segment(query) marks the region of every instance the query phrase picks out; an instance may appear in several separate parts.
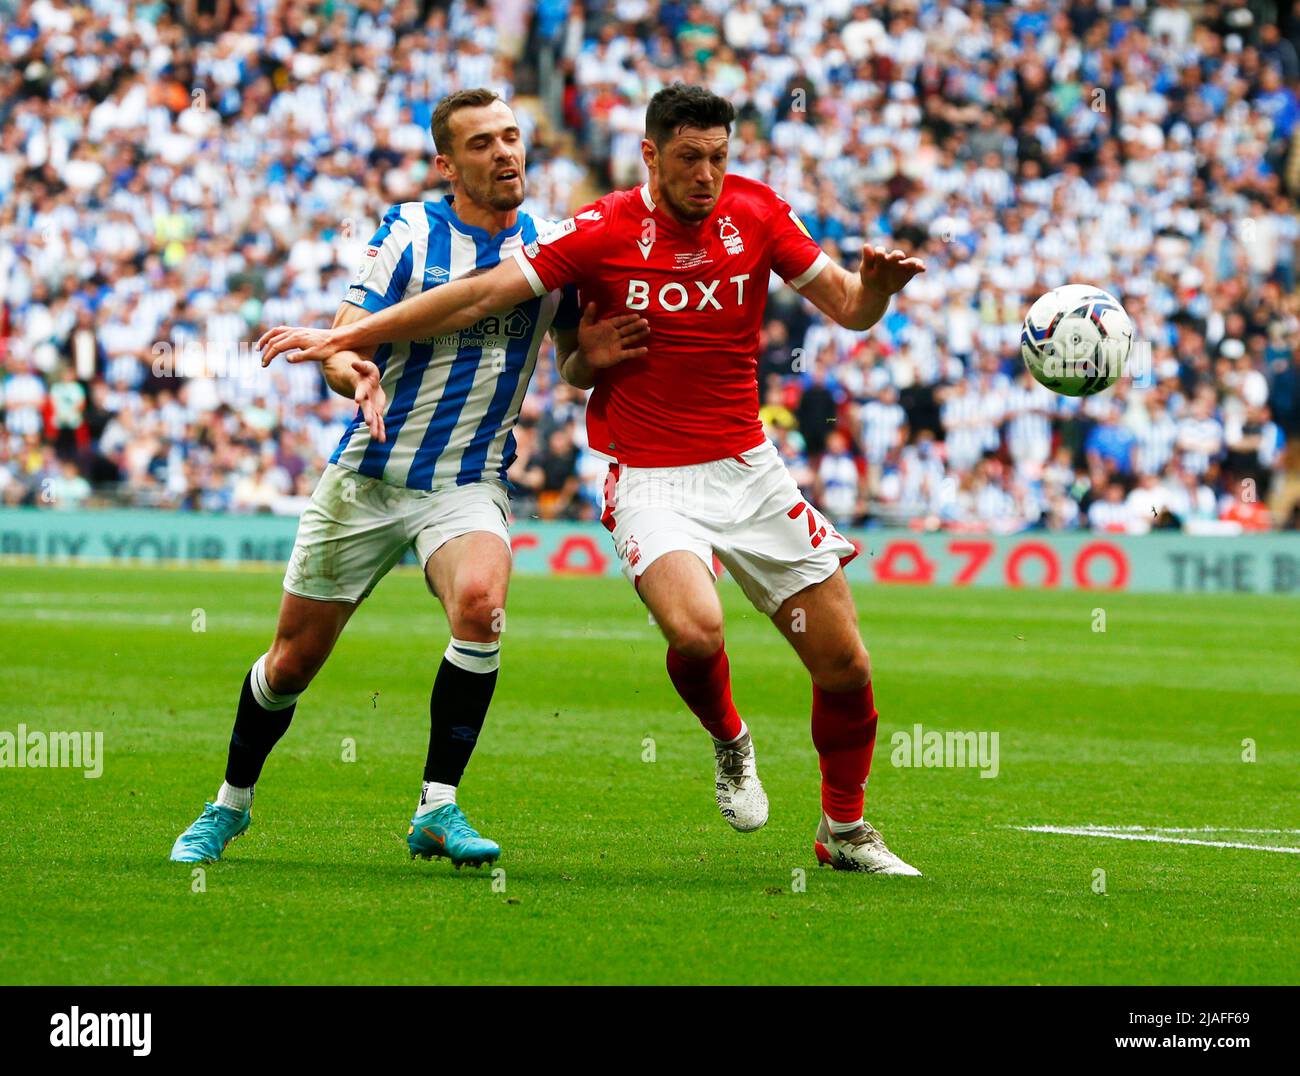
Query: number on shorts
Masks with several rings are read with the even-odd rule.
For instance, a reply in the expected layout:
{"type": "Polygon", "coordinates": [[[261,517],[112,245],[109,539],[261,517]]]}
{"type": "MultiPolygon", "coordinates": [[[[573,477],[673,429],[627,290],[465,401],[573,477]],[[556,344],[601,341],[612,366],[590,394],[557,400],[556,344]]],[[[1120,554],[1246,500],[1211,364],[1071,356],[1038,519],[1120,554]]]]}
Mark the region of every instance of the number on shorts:
{"type": "Polygon", "coordinates": [[[818,548],[827,535],[827,527],[819,525],[813,509],[806,501],[800,501],[787,511],[787,516],[793,520],[798,518],[802,512],[806,517],[809,537],[812,548],[818,548]]]}

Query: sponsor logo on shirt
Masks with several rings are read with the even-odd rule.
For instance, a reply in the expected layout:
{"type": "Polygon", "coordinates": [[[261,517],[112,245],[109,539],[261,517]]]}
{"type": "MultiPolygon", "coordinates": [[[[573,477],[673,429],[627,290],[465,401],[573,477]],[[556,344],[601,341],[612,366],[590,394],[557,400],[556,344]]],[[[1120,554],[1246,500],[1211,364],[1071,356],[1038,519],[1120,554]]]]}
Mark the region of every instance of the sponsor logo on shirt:
{"type": "Polygon", "coordinates": [[[529,336],[533,329],[533,319],[519,307],[505,313],[488,315],[473,325],[460,331],[418,341],[424,344],[431,344],[439,348],[462,347],[479,347],[484,349],[484,358],[504,366],[504,351],[499,355],[493,355],[494,351],[500,350],[500,345],[491,345],[491,341],[523,339],[529,336]]]}
{"type": "Polygon", "coordinates": [[[707,309],[723,310],[723,301],[733,298],[735,307],[743,307],[745,300],[745,286],[751,275],[746,273],[728,278],[725,282],[718,279],[710,281],[692,280],[692,288],[675,281],[664,284],[654,293],[648,281],[629,279],[625,305],[630,310],[645,310],[653,305],[664,311],[675,312],[689,308],[696,311],[703,311],[707,309]]]}
{"type": "Polygon", "coordinates": [[[364,256],[352,284],[362,284],[369,276],[377,263],[377,256],[380,249],[377,245],[366,248],[364,256]]]}

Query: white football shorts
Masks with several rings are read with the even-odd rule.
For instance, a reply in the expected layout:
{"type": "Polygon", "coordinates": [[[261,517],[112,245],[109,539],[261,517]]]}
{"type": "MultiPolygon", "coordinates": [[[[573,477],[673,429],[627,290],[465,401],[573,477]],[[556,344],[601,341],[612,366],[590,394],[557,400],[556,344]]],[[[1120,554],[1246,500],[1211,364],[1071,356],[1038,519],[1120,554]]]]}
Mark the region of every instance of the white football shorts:
{"type": "Polygon", "coordinates": [[[605,487],[605,509],[601,520],[612,533],[625,576],[634,584],[654,561],[671,551],[693,551],[713,573],[713,555],[731,573],[754,606],[770,617],[791,595],[826,579],[858,552],[817,509],[807,503],[774,446],[768,441],[735,457],[690,466],[642,468],[612,463],[605,487]]]}
{"type": "Polygon", "coordinates": [[[316,600],[355,603],[363,599],[410,548],[415,548],[421,567],[445,542],[473,531],[494,533],[510,548],[508,527],[509,503],[504,483],[493,479],[428,491],[397,486],[334,464],[328,464],[299,523],[295,544],[284,578],[284,589],[289,593],[316,600]]]}

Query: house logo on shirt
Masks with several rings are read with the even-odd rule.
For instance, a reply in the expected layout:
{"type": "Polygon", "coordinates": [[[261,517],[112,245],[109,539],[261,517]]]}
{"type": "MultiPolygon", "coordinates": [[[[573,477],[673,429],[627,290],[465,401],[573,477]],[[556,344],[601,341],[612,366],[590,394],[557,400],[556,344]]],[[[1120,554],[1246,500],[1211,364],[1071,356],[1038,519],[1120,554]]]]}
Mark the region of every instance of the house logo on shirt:
{"type": "Polygon", "coordinates": [[[531,333],[533,326],[532,318],[518,307],[503,315],[495,314],[486,316],[473,325],[459,332],[446,335],[449,343],[458,340],[461,346],[476,346],[476,342],[502,337],[513,339],[523,339],[531,333]]]}
{"type": "Polygon", "coordinates": [[[718,218],[719,236],[723,243],[727,253],[732,255],[744,252],[743,240],[737,228],[732,221],[730,216],[718,218]]]}

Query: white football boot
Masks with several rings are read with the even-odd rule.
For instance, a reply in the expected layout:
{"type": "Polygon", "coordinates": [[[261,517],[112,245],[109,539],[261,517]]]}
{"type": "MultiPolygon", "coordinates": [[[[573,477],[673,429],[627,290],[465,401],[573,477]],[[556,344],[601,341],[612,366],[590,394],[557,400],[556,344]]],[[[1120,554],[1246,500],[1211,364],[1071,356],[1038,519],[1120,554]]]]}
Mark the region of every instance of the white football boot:
{"type": "Polygon", "coordinates": [[[742,832],[752,832],[762,827],[768,821],[768,800],[756,770],[755,754],[750,733],[746,731],[737,741],[725,745],[714,741],[716,762],[715,794],[718,807],[722,815],[735,830],[742,832]]]}
{"type": "Polygon", "coordinates": [[[904,861],[888,849],[880,833],[867,823],[848,833],[837,836],[831,832],[824,814],[819,823],[815,844],[815,853],[820,865],[829,865],[838,870],[894,875],[920,876],[921,872],[904,861]]]}

